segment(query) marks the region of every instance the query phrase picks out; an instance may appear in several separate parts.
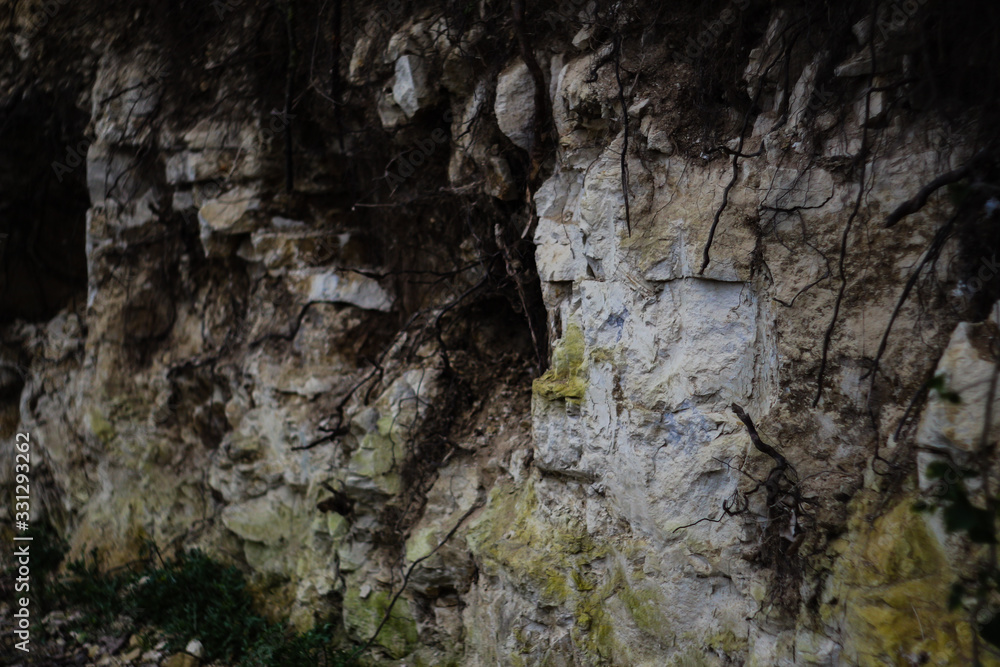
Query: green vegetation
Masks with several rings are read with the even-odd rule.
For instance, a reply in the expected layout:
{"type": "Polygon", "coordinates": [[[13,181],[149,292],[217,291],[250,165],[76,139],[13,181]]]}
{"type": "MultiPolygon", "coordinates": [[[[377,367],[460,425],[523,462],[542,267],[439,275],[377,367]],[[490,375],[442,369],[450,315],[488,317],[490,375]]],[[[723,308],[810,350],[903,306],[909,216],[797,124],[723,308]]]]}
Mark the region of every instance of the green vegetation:
{"type": "Polygon", "coordinates": [[[199,551],[190,551],[166,560],[157,557],[147,562],[159,564],[101,572],[95,557],[74,562],[67,566],[71,575],[54,584],[52,592],[67,606],[83,609],[80,630],[95,630],[113,623],[124,623],[123,631],[164,635],[169,651],[181,651],[189,640],[197,638],[204,644],[206,661],[218,660],[246,667],[317,665],[344,666],[351,664],[349,652],[333,647],[333,626],[325,625],[303,634],[292,633],[282,624],[270,623],[256,613],[242,573],[234,567],[217,562],[199,551]]]}
{"type": "MultiPolygon", "coordinates": [[[[67,546],[54,528],[46,523],[32,527],[22,535],[32,537],[31,558],[31,575],[33,582],[31,586],[30,596],[37,610],[50,610],[56,602],[50,582],[55,580],[56,573],[63,559],[67,546]]],[[[5,581],[14,581],[13,575],[8,577],[5,572],[5,581]]]]}
{"type": "Polygon", "coordinates": [[[564,399],[571,403],[579,403],[584,397],[586,390],[586,371],[584,364],[585,341],[581,327],[573,321],[567,327],[563,337],[555,345],[552,355],[552,366],[541,376],[533,381],[533,392],[549,400],[564,399]]]}
{"type": "MultiPolygon", "coordinates": [[[[997,563],[998,536],[996,523],[1000,510],[1000,498],[990,490],[990,461],[995,445],[989,445],[985,431],[979,447],[963,460],[947,456],[927,464],[925,478],[933,484],[929,493],[913,504],[913,509],[920,513],[940,514],[944,529],[951,535],[962,538],[975,556],[973,568],[952,584],[947,605],[951,611],[963,609],[969,614],[971,623],[978,632],[973,638],[973,664],[980,665],[978,642],[979,637],[996,647],[1000,647],[1000,612],[996,604],[1000,591],[1000,567],[997,563]]],[[[955,404],[963,402],[960,395],[948,386],[946,375],[939,373],[928,383],[928,388],[945,401],[955,404]]],[[[993,401],[992,388],[986,401],[993,401]]],[[[991,421],[990,412],[987,408],[986,421],[991,421]]]]}
{"type": "Polygon", "coordinates": [[[961,466],[949,461],[934,461],[927,466],[926,477],[935,483],[929,499],[916,501],[913,507],[918,512],[934,513],[940,511],[945,530],[952,534],[962,536],[971,544],[986,545],[989,551],[987,556],[978,559],[974,575],[953,583],[949,599],[949,609],[969,608],[980,637],[996,647],[1000,647],[1000,614],[991,603],[1000,593],[1000,568],[996,564],[995,550],[998,543],[995,518],[1000,511],[1000,502],[995,496],[986,496],[985,507],[978,506],[972,499],[966,480],[974,480],[983,474],[980,466],[961,466]]]}
{"type": "MultiPolygon", "coordinates": [[[[31,601],[32,614],[43,615],[53,610],[59,602],[53,583],[67,547],[54,528],[47,523],[40,523],[17,535],[31,538],[30,557],[30,577],[27,591],[22,587],[14,587],[17,581],[19,564],[15,558],[9,555],[12,551],[3,555],[0,570],[0,590],[13,601],[22,597],[28,597],[31,601]]],[[[42,642],[48,638],[44,627],[37,627],[32,638],[42,642]]],[[[9,542],[14,535],[9,529],[1,532],[0,537],[9,542]]],[[[0,663],[4,659],[0,653],[0,663]]]]}
{"type": "Polygon", "coordinates": [[[950,403],[957,404],[961,404],[961,398],[959,394],[947,386],[947,376],[943,373],[937,373],[927,384],[928,389],[935,392],[942,400],[950,403]]]}
{"type": "Polygon", "coordinates": [[[85,627],[98,627],[112,623],[122,610],[121,593],[129,583],[135,580],[137,574],[120,568],[101,573],[95,550],[91,555],[91,559],[84,558],[70,563],[68,569],[70,574],[68,578],[55,582],[54,587],[56,596],[71,607],[79,607],[85,612],[80,624],[85,627]]]}

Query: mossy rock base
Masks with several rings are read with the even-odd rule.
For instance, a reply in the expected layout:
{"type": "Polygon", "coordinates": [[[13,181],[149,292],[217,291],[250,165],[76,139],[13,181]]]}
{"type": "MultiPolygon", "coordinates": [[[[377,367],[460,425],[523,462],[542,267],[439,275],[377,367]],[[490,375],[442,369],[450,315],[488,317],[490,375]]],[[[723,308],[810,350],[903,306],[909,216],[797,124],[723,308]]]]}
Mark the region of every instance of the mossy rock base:
{"type": "MultiPolygon", "coordinates": [[[[839,545],[842,553],[835,566],[828,599],[837,601],[822,607],[821,614],[828,623],[841,623],[845,639],[844,656],[852,664],[868,666],[924,664],[931,665],[972,665],[973,630],[964,611],[948,609],[949,592],[957,574],[927,524],[925,516],[913,510],[913,498],[905,498],[869,526],[859,518],[866,514],[863,499],[855,509],[851,536],[839,545]]],[[[1000,665],[999,661],[980,650],[982,665],[1000,665]]]]}
{"type": "MultiPolygon", "coordinates": [[[[343,614],[345,626],[354,640],[364,642],[374,634],[389,608],[392,596],[389,592],[383,591],[371,592],[364,600],[360,597],[358,589],[351,589],[345,596],[343,603],[343,614]]],[[[409,602],[401,597],[394,604],[388,619],[380,631],[374,644],[382,648],[394,659],[402,658],[416,649],[419,639],[415,621],[409,609],[409,602]]]]}

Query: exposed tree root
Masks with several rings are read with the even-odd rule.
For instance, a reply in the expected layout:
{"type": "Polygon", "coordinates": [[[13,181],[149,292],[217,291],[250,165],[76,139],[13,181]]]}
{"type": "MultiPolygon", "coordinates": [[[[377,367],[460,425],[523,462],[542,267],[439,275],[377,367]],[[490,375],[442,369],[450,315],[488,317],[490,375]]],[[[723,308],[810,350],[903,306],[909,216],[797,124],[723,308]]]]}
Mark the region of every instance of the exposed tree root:
{"type": "Polygon", "coordinates": [[[618,89],[619,104],[621,108],[623,131],[623,139],[620,168],[625,211],[625,216],[628,236],[631,237],[630,197],[629,192],[629,175],[627,159],[629,136],[629,119],[624,90],[620,72],[621,48],[621,34],[616,34],[614,45],[614,52],[615,76],[618,89]]]}
{"type": "MultiPolygon", "coordinates": [[[[847,286],[846,260],[851,230],[860,212],[861,203],[864,197],[867,171],[867,158],[869,139],[868,120],[871,116],[871,98],[873,86],[876,57],[874,41],[874,30],[869,38],[869,48],[873,73],[869,75],[869,83],[865,96],[865,111],[860,127],[862,134],[861,146],[855,159],[858,163],[859,173],[858,193],[852,210],[845,225],[841,239],[838,269],[840,282],[831,319],[824,336],[819,370],[817,376],[817,391],[812,404],[814,408],[819,405],[823,390],[830,346],[847,286]]],[[[875,6],[873,2],[872,19],[875,19],[875,6]]]]}
{"type": "Polygon", "coordinates": [[[707,240],[703,250],[703,260],[698,275],[703,275],[710,262],[710,251],[721,216],[728,204],[729,195],[738,180],[739,175],[738,162],[741,157],[755,157],[761,155],[765,148],[763,140],[759,149],[754,154],[742,155],[744,137],[749,120],[749,110],[744,120],[744,125],[739,137],[738,148],[732,152],[732,175],[723,192],[723,199],[714,216],[707,240]]]}
{"type": "Polygon", "coordinates": [[[483,505],[480,500],[467,510],[460,518],[455,525],[430,552],[414,561],[406,571],[399,589],[392,596],[381,620],[371,637],[351,655],[352,661],[371,647],[390,618],[395,604],[406,589],[409,579],[416,567],[432,556],[452,538],[468,517],[483,505]]]}
{"type": "MultiPolygon", "coordinates": [[[[759,149],[751,154],[743,153],[746,135],[749,128],[753,110],[758,104],[764,88],[764,82],[771,70],[779,63],[787,63],[792,48],[797,38],[796,34],[789,40],[789,44],[783,49],[782,57],[776,57],[764,70],[761,74],[752,100],[744,115],[738,138],[736,150],[721,146],[717,148],[732,157],[732,175],[723,192],[723,198],[713,217],[713,221],[703,251],[703,257],[701,266],[698,272],[699,276],[703,275],[710,262],[710,252],[717,230],[722,215],[728,205],[729,196],[739,177],[739,159],[744,158],[753,158],[761,155],[765,150],[765,143],[762,139],[759,149]]],[[[780,118],[771,131],[784,124],[787,113],[780,118]]],[[[785,32],[791,29],[791,25],[785,28],[785,32]]]]}
{"type": "Polygon", "coordinates": [[[883,228],[890,228],[906,217],[917,212],[925,206],[930,196],[940,188],[959,181],[967,177],[977,165],[982,164],[991,154],[987,148],[976,154],[968,163],[959,168],[941,175],[931,181],[926,185],[914,196],[901,204],[889,214],[883,224],[883,228]]]}
{"type": "MultiPolygon", "coordinates": [[[[730,407],[744,425],[755,449],[769,457],[774,463],[764,480],[758,480],[744,471],[739,471],[757,484],[745,492],[736,491],[732,498],[722,501],[723,516],[741,516],[750,513],[750,499],[763,488],[767,521],[765,526],[759,555],[767,566],[772,567],[781,578],[794,574],[795,569],[787,560],[795,554],[805,538],[812,516],[807,506],[816,505],[816,499],[803,496],[795,469],[780,452],[762,440],[752,420],[740,406],[734,403],[730,407]]],[[[723,519],[706,517],[687,525],[679,527],[674,531],[693,526],[705,521],[717,523],[723,519]]]]}
{"type": "Polygon", "coordinates": [[[871,386],[873,387],[878,372],[881,359],[885,351],[892,328],[903,306],[925,267],[939,256],[958,218],[957,212],[937,232],[923,257],[909,277],[898,299],[882,337],[872,364],[872,368],[863,375],[861,379],[871,376],[871,386]]]}

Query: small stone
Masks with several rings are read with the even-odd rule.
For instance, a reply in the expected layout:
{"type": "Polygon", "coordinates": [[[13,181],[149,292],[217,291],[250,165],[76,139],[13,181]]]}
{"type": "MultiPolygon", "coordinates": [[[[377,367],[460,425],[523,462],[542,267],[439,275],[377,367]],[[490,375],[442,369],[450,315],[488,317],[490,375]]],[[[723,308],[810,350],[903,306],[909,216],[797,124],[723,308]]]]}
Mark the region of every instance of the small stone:
{"type": "Polygon", "coordinates": [[[362,31],[356,42],[349,62],[348,71],[348,81],[353,84],[358,85],[365,83],[366,71],[371,69],[374,65],[372,57],[375,52],[373,38],[362,31]]]}
{"type": "Polygon", "coordinates": [[[253,228],[255,220],[248,212],[258,209],[261,204],[254,191],[248,188],[237,187],[221,195],[216,199],[206,202],[199,211],[199,221],[203,228],[216,233],[235,234],[248,232],[253,228]]]}
{"type": "Polygon", "coordinates": [[[392,90],[394,99],[408,118],[412,118],[421,108],[426,108],[434,99],[434,90],[429,84],[429,78],[424,59],[418,56],[410,55],[403,55],[396,60],[395,67],[395,79],[392,90]]]}
{"type": "Polygon", "coordinates": [[[574,37],[571,44],[577,49],[584,50],[590,46],[594,31],[594,24],[590,24],[582,28],[574,37]]]}
{"type": "Polygon", "coordinates": [[[202,642],[197,639],[193,639],[186,645],[185,650],[188,653],[200,659],[204,656],[204,648],[202,642]]]}
{"type": "Polygon", "coordinates": [[[644,98],[644,99],[637,101],[628,108],[628,115],[635,118],[640,117],[645,110],[649,107],[650,101],[648,98],[644,98]]]}

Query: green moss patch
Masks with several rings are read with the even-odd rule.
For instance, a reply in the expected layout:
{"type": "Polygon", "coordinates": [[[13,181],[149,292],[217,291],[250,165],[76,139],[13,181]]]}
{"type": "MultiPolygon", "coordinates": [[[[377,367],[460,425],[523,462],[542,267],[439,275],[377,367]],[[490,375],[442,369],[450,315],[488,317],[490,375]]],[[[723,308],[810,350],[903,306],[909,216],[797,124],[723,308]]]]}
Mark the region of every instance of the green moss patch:
{"type": "MultiPolygon", "coordinates": [[[[841,555],[834,568],[830,590],[837,603],[825,606],[821,611],[824,618],[841,619],[845,624],[845,635],[849,640],[846,654],[859,665],[899,664],[899,656],[927,654],[930,664],[971,664],[972,629],[962,613],[948,608],[950,586],[956,575],[922,516],[912,510],[912,498],[906,498],[870,525],[860,519],[871,509],[863,501],[856,505],[850,538],[840,543],[841,555]]],[[[1000,664],[987,655],[983,657],[984,665],[1000,664]]]]}
{"type": "Polygon", "coordinates": [[[570,323],[563,336],[556,344],[552,356],[552,365],[544,374],[533,382],[533,392],[549,400],[564,400],[579,402],[584,396],[587,384],[584,363],[585,344],[582,330],[578,324],[570,323]]]}
{"type": "MultiPolygon", "coordinates": [[[[349,590],[344,599],[343,605],[344,623],[353,637],[366,638],[372,637],[385,616],[391,601],[391,593],[384,591],[372,592],[367,598],[361,599],[358,590],[349,590]]],[[[393,606],[387,621],[382,627],[374,643],[387,651],[391,657],[399,659],[407,655],[417,647],[419,639],[415,621],[409,610],[407,600],[400,598],[393,606]]]]}
{"type": "MultiPolygon", "coordinates": [[[[529,480],[522,485],[501,484],[492,491],[486,510],[470,528],[467,540],[482,571],[491,576],[500,576],[509,581],[528,599],[534,599],[540,607],[558,607],[573,615],[576,622],[570,634],[574,644],[596,664],[634,664],[642,660],[641,648],[631,639],[637,630],[648,638],[650,645],[667,646],[673,644],[673,633],[666,613],[667,602],[656,587],[645,582],[641,569],[629,565],[629,559],[611,544],[594,540],[580,521],[561,513],[550,515],[540,506],[534,482],[529,480]]],[[[535,647],[527,638],[521,641],[517,626],[511,628],[511,635],[524,654],[531,653],[535,647]]]]}

